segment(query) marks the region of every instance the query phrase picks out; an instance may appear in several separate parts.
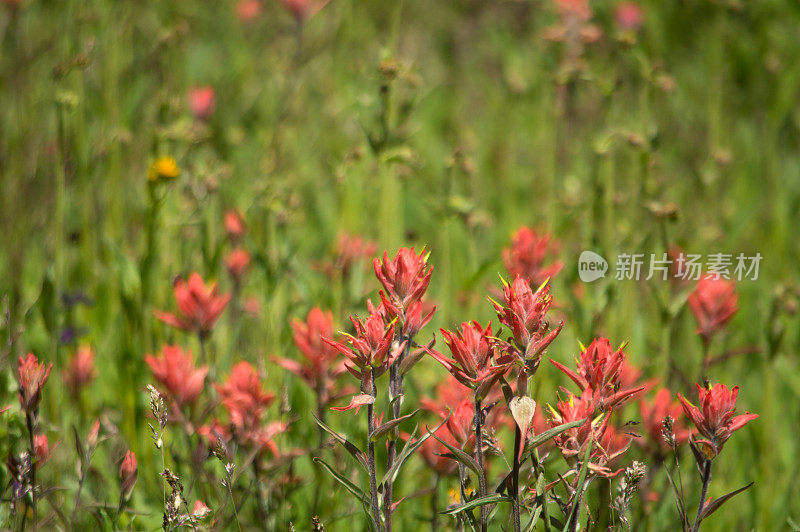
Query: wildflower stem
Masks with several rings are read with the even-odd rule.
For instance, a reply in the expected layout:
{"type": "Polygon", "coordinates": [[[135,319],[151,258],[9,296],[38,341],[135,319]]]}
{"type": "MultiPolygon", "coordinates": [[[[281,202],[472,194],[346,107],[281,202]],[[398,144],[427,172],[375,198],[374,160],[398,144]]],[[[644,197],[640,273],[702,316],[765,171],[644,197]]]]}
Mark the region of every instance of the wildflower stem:
{"type": "MultiPolygon", "coordinates": [[[[483,445],[482,438],[482,411],[481,400],[476,393],[475,402],[475,427],[476,441],[475,445],[476,459],[478,466],[478,497],[481,498],[486,495],[486,482],[484,472],[482,450],[483,445]]],[[[485,504],[480,507],[480,528],[481,532],[487,532],[487,522],[488,508],[485,504]]]]}
{"type": "Polygon", "coordinates": [[[75,498],[74,506],[69,521],[70,529],[74,529],[74,523],[78,508],[80,503],[80,499],[82,490],[85,480],[88,458],[88,452],[83,458],[82,456],[81,465],[81,472],[78,486],[75,498]]]}
{"type": "MultiPolygon", "coordinates": [[[[405,338],[406,343],[403,352],[393,364],[389,367],[389,394],[391,406],[392,419],[397,419],[400,415],[401,401],[398,397],[402,396],[403,378],[399,371],[399,365],[408,354],[411,338],[405,338]]],[[[391,532],[392,528],[391,516],[392,512],[393,492],[393,483],[391,479],[387,483],[384,511],[386,532],[391,532]]],[[[397,440],[399,436],[399,429],[395,427],[391,438],[389,439],[387,451],[387,470],[391,469],[395,461],[397,449],[397,440]]],[[[402,335],[400,340],[403,341],[402,335]]]]}
{"type": "MultiPolygon", "coordinates": [[[[374,522],[375,531],[380,532],[380,517],[378,501],[375,454],[375,446],[372,440],[372,436],[374,429],[374,408],[373,404],[367,404],[367,411],[368,416],[367,431],[368,455],[368,463],[370,482],[371,511],[374,522]]],[[[372,396],[376,398],[376,390],[373,382],[372,387],[372,396]]]]}
{"type": "Polygon", "coordinates": [[[521,532],[521,527],[520,505],[519,496],[519,477],[520,463],[519,459],[522,440],[522,434],[519,426],[515,425],[515,437],[511,485],[510,489],[513,491],[512,496],[512,507],[515,532],[521,532]]]}
{"type": "Polygon", "coordinates": [[[36,456],[34,440],[35,420],[35,414],[26,409],[26,424],[29,436],[30,454],[30,473],[31,489],[32,511],[32,515],[34,522],[34,529],[38,529],[37,514],[36,475],[36,456]]]}
{"type": "Polygon", "coordinates": [[[711,476],[711,460],[705,460],[703,467],[703,481],[699,503],[697,512],[693,527],[692,528],[692,532],[698,532],[700,527],[702,510],[703,511],[711,476]]]}

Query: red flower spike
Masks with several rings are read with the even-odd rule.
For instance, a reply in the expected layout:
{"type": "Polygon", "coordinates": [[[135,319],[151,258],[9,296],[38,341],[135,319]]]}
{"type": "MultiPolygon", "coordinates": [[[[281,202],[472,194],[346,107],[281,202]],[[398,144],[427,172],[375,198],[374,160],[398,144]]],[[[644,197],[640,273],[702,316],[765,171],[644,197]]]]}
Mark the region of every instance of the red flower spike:
{"type": "Polygon", "coordinates": [[[228,254],[225,260],[226,269],[233,279],[240,280],[242,278],[249,268],[251,260],[251,254],[242,248],[236,248],[228,254]]]}
{"type": "Polygon", "coordinates": [[[33,353],[29,353],[25,358],[19,357],[18,362],[19,388],[19,397],[21,408],[26,412],[32,413],[36,410],[40,402],[42,389],[48,378],[53,365],[52,363],[46,367],[44,363],[40,363],[33,353]]]}
{"type": "Polygon", "coordinates": [[[213,113],[216,106],[216,100],[214,88],[210,86],[199,86],[191,88],[188,94],[189,103],[192,113],[197,120],[206,121],[213,113]]]}
{"type": "Polygon", "coordinates": [[[512,285],[503,281],[504,306],[497,302],[491,301],[497,313],[499,320],[511,330],[516,347],[523,351],[526,360],[537,360],[544,351],[560,332],[563,326],[562,321],[556,329],[551,330],[545,315],[552,303],[553,299],[549,293],[549,285],[542,285],[536,292],[532,291],[529,282],[521,277],[516,277],[512,285]]]}
{"type": "Polygon", "coordinates": [[[121,483],[121,490],[122,498],[126,500],[129,499],[137,480],[138,472],[138,465],[135,455],[132,451],[128,450],[121,464],[119,472],[121,483]]]}
{"type": "Polygon", "coordinates": [[[172,314],[157,310],[153,312],[157,318],[167,324],[183,330],[197,332],[203,339],[209,335],[217,321],[229,302],[230,294],[219,295],[217,283],[206,286],[199,274],[193,273],[187,282],[180,278],[175,281],[173,291],[181,315],[172,314]]]}
{"type": "Polygon", "coordinates": [[[228,210],[224,216],[224,225],[229,238],[234,241],[237,241],[245,235],[246,231],[246,226],[244,218],[240,212],[236,210],[228,210]]]}
{"type": "Polygon", "coordinates": [[[558,249],[558,242],[552,239],[549,233],[539,234],[534,228],[522,227],[513,234],[510,247],[503,250],[502,255],[505,267],[513,277],[529,278],[534,285],[539,286],[549,278],[555,277],[563,268],[563,262],[558,261],[545,265],[549,255],[557,253],[558,249]]]}
{"type": "Polygon", "coordinates": [[[700,280],[694,290],[689,296],[687,301],[698,324],[697,333],[704,337],[707,342],[713,335],[722,330],[738,310],[738,297],[735,291],[735,282],[708,276],[700,280]]]}
{"type": "Polygon", "coordinates": [[[181,408],[194,403],[203,390],[206,376],[209,370],[208,366],[195,367],[191,351],[185,351],[179,346],[170,346],[163,346],[161,356],[146,355],[145,359],[155,378],[159,383],[167,396],[173,399],[177,404],[181,408]]]}
{"type": "Polygon", "coordinates": [[[301,378],[311,389],[320,394],[320,400],[322,404],[326,404],[337,395],[335,387],[335,379],[346,371],[344,363],[338,359],[339,354],[338,350],[322,339],[333,337],[334,333],[333,314],[329,311],[323,311],[315,306],[308,314],[305,321],[295,319],[291,324],[294,332],[293,337],[295,344],[302,354],[305,360],[301,362],[289,359],[273,357],[272,361],[301,378]]]}
{"type": "Polygon", "coordinates": [[[433,267],[428,265],[428,253],[424,248],[418,256],[413,248],[401,248],[397,253],[394,259],[389,259],[388,254],[384,251],[383,260],[373,259],[373,265],[376,276],[385,290],[394,307],[397,307],[402,313],[412,303],[421,299],[428,287],[433,269],[433,267]]]}
{"type": "Polygon", "coordinates": [[[719,383],[713,386],[704,387],[697,385],[701,407],[696,407],[679,393],[678,397],[685,413],[698,430],[701,435],[708,439],[717,455],[722,449],[724,444],[734,432],[759,416],[755,414],[746,413],[738,416],[734,416],[739,387],[735,386],[730,390],[724,385],[719,383]]]}

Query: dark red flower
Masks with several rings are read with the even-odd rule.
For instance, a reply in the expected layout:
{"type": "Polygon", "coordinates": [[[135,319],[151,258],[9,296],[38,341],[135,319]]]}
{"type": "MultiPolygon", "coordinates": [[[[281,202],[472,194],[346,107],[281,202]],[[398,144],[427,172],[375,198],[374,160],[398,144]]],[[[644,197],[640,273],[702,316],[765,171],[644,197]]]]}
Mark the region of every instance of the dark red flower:
{"type": "Polygon", "coordinates": [[[179,277],[175,282],[173,288],[174,296],[178,305],[180,315],[173,314],[157,310],[154,313],[157,318],[167,324],[183,330],[197,332],[203,339],[209,335],[217,321],[229,302],[230,294],[219,295],[217,283],[206,286],[201,277],[198,273],[192,273],[188,282],[179,277]]]}
{"type": "Polygon", "coordinates": [[[191,88],[188,95],[189,103],[192,113],[197,120],[207,120],[214,112],[216,104],[215,90],[210,86],[199,86],[191,88]]]}
{"type": "Polygon", "coordinates": [[[697,384],[700,403],[700,408],[696,407],[679,393],[678,397],[685,413],[706,440],[699,442],[704,444],[704,449],[709,449],[708,458],[712,458],[722,450],[724,444],[734,432],[760,416],[746,412],[742,415],[734,416],[739,387],[735,386],[730,390],[724,385],[719,383],[713,386],[704,387],[697,384]]]}
{"type": "Polygon", "coordinates": [[[534,228],[521,227],[512,235],[511,246],[503,250],[502,256],[506,268],[512,276],[530,280],[534,285],[538,287],[549,278],[556,276],[564,266],[559,260],[545,265],[549,255],[558,253],[558,243],[547,233],[539,235],[534,228]]]}
{"type": "Polygon", "coordinates": [[[542,353],[557,336],[563,327],[562,321],[556,329],[550,330],[550,325],[546,318],[546,314],[554,299],[549,294],[549,285],[542,285],[536,292],[532,291],[529,282],[521,277],[517,277],[511,285],[503,281],[503,291],[504,301],[503,305],[492,300],[500,322],[505,325],[511,330],[514,342],[526,360],[538,360],[542,353]]]}
{"type": "Polygon", "coordinates": [[[735,286],[734,282],[711,276],[706,276],[699,281],[695,289],[688,297],[688,304],[698,324],[697,333],[703,336],[707,341],[716,333],[723,329],[726,324],[730,321],[738,309],[738,297],[735,291],[735,286]]]}
{"type": "Polygon", "coordinates": [[[229,422],[233,429],[234,436],[241,442],[252,442],[258,435],[264,411],[271,405],[275,398],[274,394],[266,392],[262,389],[261,380],[255,368],[249,363],[243,361],[234,365],[226,382],[222,385],[215,385],[220,397],[221,403],[228,413],[229,422]]]}
{"type": "Polygon", "coordinates": [[[335,387],[335,381],[337,377],[346,371],[345,365],[339,358],[339,351],[322,338],[333,338],[334,332],[333,313],[314,307],[308,314],[305,321],[296,319],[291,323],[294,333],[294,342],[304,357],[304,362],[283,358],[273,357],[273,361],[285,369],[297,375],[313,390],[318,394],[321,404],[326,404],[336,396],[335,387]]]}
{"type": "Polygon", "coordinates": [[[394,259],[390,259],[384,250],[383,260],[374,259],[373,264],[376,276],[386,291],[385,299],[389,300],[393,307],[397,309],[397,314],[401,315],[412,303],[420,300],[428,288],[433,268],[428,266],[428,253],[424,248],[418,256],[413,247],[411,248],[401,248],[397,253],[394,259]]]}
{"type": "Polygon", "coordinates": [[[162,386],[167,396],[173,399],[181,407],[194,403],[204,388],[205,379],[209,369],[207,365],[195,368],[191,351],[185,351],[179,346],[167,346],[163,347],[161,356],[157,357],[150,355],[145,355],[145,361],[149,366],[155,378],[162,386]]]}
{"type": "Polygon", "coordinates": [[[95,354],[94,349],[88,346],[82,346],[77,351],[69,363],[63,374],[64,383],[69,391],[72,395],[77,395],[81,388],[89,384],[96,378],[97,372],[94,362],[95,354]]]}
{"type": "Polygon", "coordinates": [[[674,420],[674,427],[673,431],[679,444],[685,443],[689,435],[688,430],[680,424],[682,408],[681,403],[671,401],[672,395],[668,389],[662,387],[656,393],[651,403],[641,398],[639,405],[642,424],[649,439],[648,443],[642,439],[638,439],[641,445],[646,445],[663,455],[671,451],[662,434],[664,419],[669,416],[674,420]]]}
{"type": "Polygon", "coordinates": [[[18,371],[19,377],[19,397],[21,408],[27,412],[34,412],[37,408],[40,402],[42,389],[48,378],[53,365],[52,363],[46,367],[44,363],[40,363],[33,353],[29,353],[25,358],[19,357],[18,371]]]}

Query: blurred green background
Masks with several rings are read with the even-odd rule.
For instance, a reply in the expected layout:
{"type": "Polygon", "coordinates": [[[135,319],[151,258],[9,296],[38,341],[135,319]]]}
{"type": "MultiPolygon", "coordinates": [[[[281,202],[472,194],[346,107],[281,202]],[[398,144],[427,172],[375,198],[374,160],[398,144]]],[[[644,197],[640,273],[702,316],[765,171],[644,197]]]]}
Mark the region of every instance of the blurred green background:
{"type": "MultiPolygon", "coordinates": [[[[440,309],[422,337],[465,320],[494,318],[486,298],[504,271],[500,255],[516,228],[529,224],[558,238],[565,269],[553,281],[557,305],[567,324],[549,355],[565,362],[595,335],[631,343],[627,351],[648,377],[663,375],[669,359],[689,375],[697,374],[700,346],[691,317],[673,293],[677,314],[668,316],[666,283],[605,280],[583,285],[577,278],[577,256],[589,248],[610,259],[620,252],[663,253],[672,242],[692,253],[762,253],[759,278],[738,284],[740,310],[714,352],[753,346],[759,350],[712,367],[712,380],[741,386],[739,406],[762,417],[734,436],[715,465],[713,496],[755,480],[756,486],[705,523],[708,530],[785,530],[800,520],[798,492],[800,395],[796,293],[800,212],[800,3],[778,0],[641,2],[642,27],[623,29],[615,19],[616,2],[592,2],[586,30],[600,32],[592,42],[553,40],[563,22],[553,1],[332,1],[312,17],[300,22],[277,1],[265,0],[252,20],[240,19],[236,2],[0,1],[0,292],[8,299],[9,331],[23,330],[2,367],[1,405],[16,403],[11,365],[28,350],[55,365],[45,396],[42,417],[52,441],[63,441],[42,475],[48,485],[64,487],[53,499],[70,501],[75,488],[72,424],[83,433],[99,414],[118,426],[120,434],[94,461],[98,471],[86,496],[116,490],[117,461],[127,444],[139,455],[139,483],[131,506],[142,513],[131,526],[155,529],[161,520],[160,457],[156,460],[147,425],[149,371],[142,357],[170,341],[198,350],[196,340],[156,322],[152,309],[173,309],[172,278],[196,271],[232,290],[221,259],[229,249],[222,223],[225,210],[240,209],[249,225],[245,243],[254,265],[241,290],[259,304],[258,314],[226,312],[209,343],[223,377],[234,360],[248,360],[265,372],[267,385],[292,411],[270,415],[300,418],[279,443],[284,448],[302,447],[315,438],[312,395],[299,381],[268,361],[268,354],[296,357],[289,323],[315,305],[333,309],[340,328],[378,289],[369,269],[356,267],[346,282],[328,279],[316,265],[331,260],[339,232],[363,235],[391,253],[402,245],[428,246],[435,270],[428,296],[440,309]],[[60,377],[66,362],[83,342],[96,348],[99,378],[76,402],[68,402],[60,377]],[[182,174],[158,190],[164,199],[155,217],[148,195],[147,167],[157,155],[174,155],[182,174]],[[193,119],[186,92],[201,84],[214,87],[217,107],[208,120],[193,119]],[[87,295],[92,304],[70,304],[63,295],[87,295]]],[[[309,481],[333,485],[303,457],[294,471],[305,482],[296,490],[270,489],[271,529],[310,529],[309,481]]],[[[345,529],[362,519],[358,508],[340,492],[318,510],[329,530],[345,529]]],[[[675,530],[679,523],[662,473],[654,472],[663,488],[661,502],[651,505],[641,530],[675,530]]],[[[424,527],[428,514],[427,495],[405,501],[396,513],[400,531],[424,527]]],[[[433,361],[424,360],[411,377],[410,405],[446,375],[433,361]]],[[[433,479],[415,459],[398,480],[398,498],[430,487],[433,479]]],[[[552,366],[541,366],[533,395],[542,404],[552,401],[561,378],[552,366]]],[[[10,411],[0,425],[2,454],[17,445],[21,419],[10,411]]],[[[339,430],[364,431],[350,413],[327,416],[339,430]]],[[[684,467],[691,502],[699,491],[687,455],[684,467]]]]}

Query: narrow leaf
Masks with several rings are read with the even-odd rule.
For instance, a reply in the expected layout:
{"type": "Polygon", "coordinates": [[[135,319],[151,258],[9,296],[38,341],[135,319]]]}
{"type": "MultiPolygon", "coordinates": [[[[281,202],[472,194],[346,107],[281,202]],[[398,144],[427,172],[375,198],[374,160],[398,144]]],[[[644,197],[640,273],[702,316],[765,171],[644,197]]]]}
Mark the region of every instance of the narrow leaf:
{"type": "Polygon", "coordinates": [[[346,439],[344,435],[340,434],[319,419],[312,412],[312,416],[316,422],[321,428],[334,437],[347,451],[350,455],[354,457],[357,461],[364,469],[366,472],[367,468],[366,458],[363,451],[362,451],[354,444],[346,439]]]}
{"type": "Polygon", "coordinates": [[[529,452],[561,434],[567,430],[581,426],[587,421],[583,419],[562,424],[547,430],[531,438],[526,445],[526,452],[529,452]]]}
{"type": "Polygon", "coordinates": [[[350,481],[319,457],[314,457],[313,461],[321,465],[340,483],[352,494],[357,497],[362,504],[367,504],[369,500],[365,493],[357,486],[350,481]]]}
{"type": "MultiPolygon", "coordinates": [[[[389,482],[393,483],[396,479],[400,469],[406,460],[432,435],[429,431],[416,440],[409,440],[404,447],[393,463],[392,468],[388,470],[380,482],[379,486],[386,486],[389,482]]],[[[446,419],[439,424],[433,431],[434,433],[440,429],[445,424],[449,418],[449,414],[446,419]]]]}
{"type": "Polygon", "coordinates": [[[428,433],[447,448],[452,454],[454,459],[463,464],[477,474],[480,475],[480,469],[475,459],[461,449],[455,447],[439,438],[434,434],[429,431],[428,433]]]}
{"type": "Polygon", "coordinates": [[[668,479],[670,483],[678,512],[683,525],[684,530],[688,530],[688,521],[686,515],[686,511],[684,503],[677,486],[668,468],[665,463],[664,468],[668,479]]]}
{"type": "Polygon", "coordinates": [[[570,513],[567,517],[563,532],[569,532],[571,526],[579,517],[581,506],[581,501],[585,483],[589,468],[590,457],[593,446],[593,441],[590,439],[588,443],[587,448],[584,454],[579,474],[578,481],[575,492],[575,497],[573,501],[570,513]]]}
{"type": "Polygon", "coordinates": [[[376,441],[388,434],[395,428],[399,426],[403,422],[410,419],[418,413],[419,408],[412,413],[390,420],[376,428],[373,432],[371,437],[371,441],[376,441]]]}
{"type": "Polygon", "coordinates": [[[465,504],[442,512],[443,514],[450,515],[455,515],[479,507],[491,504],[495,504],[501,502],[512,502],[511,498],[504,495],[496,494],[492,494],[484,497],[471,500],[465,504]]]}
{"type": "Polygon", "coordinates": [[[752,482],[745,486],[720,497],[714,500],[703,508],[700,517],[701,521],[712,514],[723,505],[723,504],[736,495],[750,488],[754,484],[752,482]]]}

